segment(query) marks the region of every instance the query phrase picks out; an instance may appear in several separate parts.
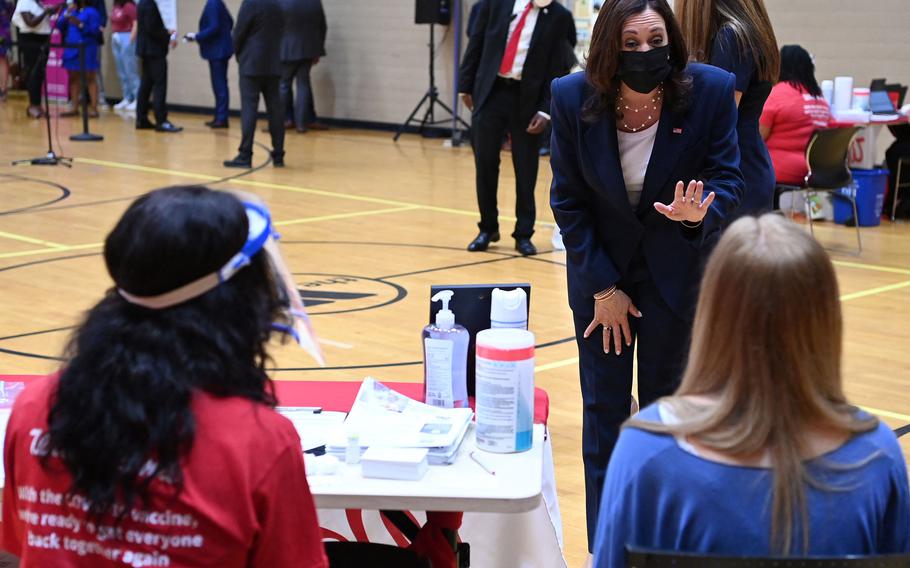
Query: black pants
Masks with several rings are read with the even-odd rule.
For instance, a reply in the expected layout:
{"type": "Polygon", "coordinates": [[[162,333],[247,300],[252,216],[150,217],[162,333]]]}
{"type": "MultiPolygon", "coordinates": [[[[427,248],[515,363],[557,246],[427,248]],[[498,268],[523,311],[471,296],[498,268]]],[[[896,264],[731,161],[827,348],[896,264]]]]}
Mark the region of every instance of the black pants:
{"type": "Polygon", "coordinates": [[[42,106],[42,87],[45,81],[48,52],[49,35],[29,33],[20,33],[18,37],[23,57],[23,63],[28,73],[26,84],[30,106],[42,106]]]}
{"type": "Polygon", "coordinates": [[[165,57],[141,57],[141,78],[137,101],[137,124],[148,120],[149,102],[151,96],[154,108],[155,122],[159,125],[167,121],[166,101],[167,97],[167,61],[165,57]]]}
{"type": "Polygon", "coordinates": [[[520,83],[497,80],[488,98],[472,117],[473,146],[475,159],[477,196],[481,217],[479,227],[482,232],[499,232],[497,198],[501,148],[506,131],[511,134],[513,168],[515,173],[517,198],[515,212],[517,220],[512,237],[517,238],[530,238],[534,232],[536,209],[534,194],[539,164],[539,149],[541,136],[526,133],[531,117],[522,116],[519,111],[520,83]]]}
{"type": "Polygon", "coordinates": [[[258,76],[240,75],[242,138],[239,150],[240,158],[252,158],[252,150],[257,118],[260,94],[264,97],[272,144],[272,156],[276,158],[283,158],[285,130],[284,125],[284,108],[281,103],[280,88],[281,76],[258,76]]]}
{"type": "Polygon", "coordinates": [[[691,331],[691,322],[679,317],[665,302],[649,275],[646,280],[628,284],[620,283],[619,288],[625,292],[643,315],[641,319],[628,316],[633,336],[633,347],[624,347],[619,357],[612,351],[608,354],[604,352],[601,326],[587,339],[583,338],[584,331],[593,319],[593,298],[591,302],[591,311],[573,313],[579,352],[579,363],[583,404],[583,423],[582,444],[585,478],[588,550],[592,552],[602,490],[608,463],[619,434],[620,425],[629,417],[630,409],[633,368],[633,349],[637,340],[638,358],[638,398],[642,408],[662,397],[673,393],[677,387],[684,367],[691,331]]]}
{"type": "Polygon", "coordinates": [[[309,59],[283,63],[284,69],[284,74],[281,81],[281,96],[285,108],[286,120],[293,122],[298,130],[305,130],[308,124],[314,123],[316,119],[313,97],[310,79],[310,72],[314,61],[309,59]],[[293,90],[292,86],[296,81],[296,101],[292,100],[293,90]]]}

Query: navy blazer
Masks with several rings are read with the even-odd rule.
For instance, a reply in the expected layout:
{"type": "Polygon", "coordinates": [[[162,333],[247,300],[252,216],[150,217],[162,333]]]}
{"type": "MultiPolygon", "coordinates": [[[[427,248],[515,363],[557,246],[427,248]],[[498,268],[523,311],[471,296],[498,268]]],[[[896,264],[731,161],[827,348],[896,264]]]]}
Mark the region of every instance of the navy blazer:
{"type": "Polygon", "coordinates": [[[691,317],[703,263],[730,214],[737,208],[744,190],[736,132],[737,112],[734,94],[735,76],[709,65],[691,64],[687,68],[693,80],[689,106],[683,113],[674,113],[667,104],[663,107],[638,209],[629,204],[621,168],[614,114],[609,113],[592,123],[582,121],[581,108],[593,92],[582,71],[552,82],[551,205],[566,248],[569,302],[574,311],[593,315],[593,295],[618,283],[626,274],[634,257],[641,255],[663,299],[680,317],[691,317]],[[655,211],[654,202],[672,203],[677,181],[703,180],[706,194],[713,190],[717,195],[700,228],[691,230],[655,211]]]}
{"type": "Polygon", "coordinates": [[[199,22],[196,40],[199,45],[201,57],[206,60],[228,60],[233,54],[233,46],[231,33],[234,25],[234,21],[223,0],[207,0],[199,22]]]}

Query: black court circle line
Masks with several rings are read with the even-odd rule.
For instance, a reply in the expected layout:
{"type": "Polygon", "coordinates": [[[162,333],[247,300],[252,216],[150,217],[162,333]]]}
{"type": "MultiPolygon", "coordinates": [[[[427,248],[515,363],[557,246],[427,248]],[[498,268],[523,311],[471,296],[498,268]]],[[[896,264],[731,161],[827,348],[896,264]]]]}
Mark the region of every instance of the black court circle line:
{"type": "MultiPolygon", "coordinates": [[[[134,195],[121,197],[53,207],[48,206],[67,198],[71,194],[70,190],[55,183],[43,180],[10,174],[0,174],[0,176],[17,177],[38,183],[57,186],[66,191],[67,195],[49,202],[20,209],[4,212],[0,212],[0,216],[21,214],[37,212],[73,209],[134,200],[144,194],[145,192],[134,195]]],[[[259,142],[253,143],[267,152],[269,157],[263,163],[242,172],[210,181],[202,182],[195,185],[215,185],[225,183],[254,173],[263,169],[272,162],[271,149],[259,142]]],[[[226,134],[215,132],[216,136],[227,136],[226,134]]]]}
{"type": "MultiPolygon", "coordinates": [[[[439,245],[396,243],[371,243],[355,241],[290,241],[281,241],[286,244],[312,244],[345,245],[351,244],[366,245],[383,245],[393,247],[431,248],[463,252],[463,249],[439,245]]],[[[383,364],[325,368],[320,367],[308,368],[275,368],[270,370],[278,372],[285,371],[330,370],[352,370],[360,368],[376,368],[413,365],[422,363],[422,361],[412,362],[390,363],[383,364]]],[[[84,253],[82,254],[38,260],[0,268],[0,272],[58,261],[69,260],[94,256],[98,256],[102,253],[84,253]]],[[[43,355],[14,351],[0,348],[0,352],[26,357],[57,360],[57,359],[43,355]]],[[[18,337],[30,335],[38,335],[62,330],[65,328],[57,328],[53,329],[31,332],[5,337],[0,337],[0,342],[18,337]]],[[[575,340],[574,336],[539,345],[538,348],[543,348],[575,340]]],[[[521,256],[495,251],[485,251],[489,254],[496,254],[503,256],[502,260],[526,258],[521,256]]],[[[407,290],[391,282],[383,282],[389,285],[405,290],[406,295],[407,290]]],[[[437,267],[434,271],[447,270],[451,267],[437,267]]],[[[312,314],[313,317],[320,315],[328,315],[328,312],[323,314],[312,314]]],[[[475,264],[485,263],[490,260],[479,261],[475,264]]],[[[369,279],[382,281],[383,277],[369,279]]],[[[347,312],[364,310],[362,308],[358,310],[348,310],[347,312]]],[[[562,265],[556,261],[549,261],[555,264],[562,265]]],[[[470,265],[459,265],[456,267],[462,267],[470,265]]]]}
{"type": "Polygon", "coordinates": [[[60,184],[46,180],[13,174],[0,173],[0,177],[18,181],[34,183],[40,185],[45,185],[60,190],[60,195],[48,201],[19,208],[10,210],[0,211],[0,216],[4,216],[36,210],[57,203],[66,199],[71,195],[71,190],[60,184]]]}
{"type": "MultiPolygon", "coordinates": [[[[404,362],[378,364],[369,364],[345,366],[327,367],[311,367],[289,368],[268,368],[267,371],[279,372],[326,371],[372,369],[423,365],[423,361],[410,361],[404,362]]],[[[538,350],[575,341],[577,337],[573,336],[540,344],[535,346],[535,350],[538,350]]]]}
{"type": "Polygon", "coordinates": [[[909,424],[895,430],[894,431],[895,435],[899,438],[910,433],[910,424],[909,424]]]}
{"type": "Polygon", "coordinates": [[[385,307],[398,302],[407,297],[408,293],[407,289],[397,284],[386,281],[380,278],[376,278],[353,275],[318,273],[292,273],[293,276],[336,276],[349,277],[381,283],[396,290],[396,296],[390,300],[378,305],[344,310],[340,310],[325,312],[312,313],[311,316],[319,316],[366,311],[385,307]]]}

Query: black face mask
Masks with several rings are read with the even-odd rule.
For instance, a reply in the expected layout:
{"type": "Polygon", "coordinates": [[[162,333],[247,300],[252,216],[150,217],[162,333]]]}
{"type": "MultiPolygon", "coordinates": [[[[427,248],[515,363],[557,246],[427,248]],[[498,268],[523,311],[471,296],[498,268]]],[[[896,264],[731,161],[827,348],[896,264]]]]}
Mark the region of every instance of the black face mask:
{"type": "Polygon", "coordinates": [[[617,76],[633,90],[639,93],[649,93],[668,77],[672,69],[669,59],[669,46],[662,46],[645,52],[637,51],[621,51],[617,76]]]}

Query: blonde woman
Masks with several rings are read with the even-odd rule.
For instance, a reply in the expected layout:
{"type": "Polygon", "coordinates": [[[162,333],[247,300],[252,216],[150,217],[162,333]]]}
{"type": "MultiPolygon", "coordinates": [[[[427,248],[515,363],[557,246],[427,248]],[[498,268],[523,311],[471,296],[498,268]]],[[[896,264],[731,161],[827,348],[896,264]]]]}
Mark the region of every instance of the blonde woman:
{"type": "Polygon", "coordinates": [[[737,130],[741,159],[740,168],[746,183],[746,190],[740,208],[740,213],[755,213],[771,210],[775,180],[772,162],[759,130],[759,121],[764,104],[779,76],[780,57],[774,31],[762,0],[676,0],[675,9],[692,60],[717,66],[734,74],[736,78],[736,100],[739,112],[737,130]]]}
{"type": "Polygon", "coordinates": [[[689,361],[679,391],[647,408],[626,425],[615,448],[604,487],[595,544],[595,567],[624,567],[626,546],[716,554],[754,555],[836,555],[910,552],[910,499],[906,466],[896,436],[883,424],[847,403],[842,389],[841,368],[842,320],[835,271],[823,249],[805,232],[777,215],[741,218],[727,230],[707,266],[696,315],[689,361]]]}

